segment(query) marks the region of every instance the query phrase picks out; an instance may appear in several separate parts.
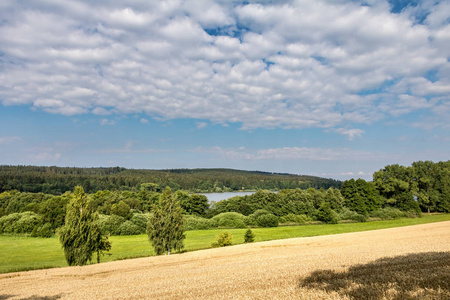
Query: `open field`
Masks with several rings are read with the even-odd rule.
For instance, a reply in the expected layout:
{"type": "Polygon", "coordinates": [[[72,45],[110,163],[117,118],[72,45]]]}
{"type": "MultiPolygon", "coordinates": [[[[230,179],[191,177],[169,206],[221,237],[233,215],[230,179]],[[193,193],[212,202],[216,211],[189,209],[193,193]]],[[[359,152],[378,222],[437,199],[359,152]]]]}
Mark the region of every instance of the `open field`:
{"type": "MultiPolygon", "coordinates": [[[[0,273],[46,268],[67,266],[60,243],[56,238],[43,239],[12,236],[0,236],[0,273]]],[[[324,235],[363,231],[444,221],[450,220],[450,213],[440,215],[425,215],[421,218],[371,222],[363,223],[352,223],[332,225],[318,225],[252,229],[256,236],[256,242],[271,240],[324,235]]],[[[152,256],[154,253],[146,235],[137,236],[111,236],[112,246],[111,255],[102,257],[102,261],[110,261],[127,258],[152,256]]],[[[228,231],[234,235],[233,243],[238,244],[243,243],[245,229],[220,229],[216,230],[210,230],[190,231],[186,232],[187,238],[185,243],[187,251],[210,248],[217,235],[223,231],[228,231]]]]}
{"type": "Polygon", "coordinates": [[[375,299],[450,299],[450,221],[436,223],[371,231],[271,241],[191,252],[166,256],[131,259],[81,267],[70,267],[5,274],[0,275],[0,299],[176,299],[375,299]]]}

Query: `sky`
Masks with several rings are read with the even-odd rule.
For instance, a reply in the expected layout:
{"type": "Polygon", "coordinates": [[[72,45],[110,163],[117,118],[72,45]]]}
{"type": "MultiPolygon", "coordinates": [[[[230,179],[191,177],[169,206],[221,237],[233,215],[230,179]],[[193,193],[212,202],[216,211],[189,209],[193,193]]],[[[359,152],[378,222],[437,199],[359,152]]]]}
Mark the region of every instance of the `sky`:
{"type": "Polygon", "coordinates": [[[54,0],[21,1],[0,0],[0,165],[19,165],[101,167],[117,166],[142,169],[203,168],[228,168],[312,175],[343,180],[354,178],[372,179],[372,173],[390,164],[408,165],[417,160],[445,161],[450,159],[450,1],[360,0],[235,1],[227,0],[110,1],[54,0]]]}

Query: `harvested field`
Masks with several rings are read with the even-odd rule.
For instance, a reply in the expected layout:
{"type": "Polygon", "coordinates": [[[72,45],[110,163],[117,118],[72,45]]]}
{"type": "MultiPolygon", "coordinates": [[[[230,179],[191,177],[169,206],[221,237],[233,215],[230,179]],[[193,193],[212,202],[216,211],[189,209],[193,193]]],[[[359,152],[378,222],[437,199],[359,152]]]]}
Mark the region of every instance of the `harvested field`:
{"type": "Polygon", "coordinates": [[[390,229],[334,235],[273,241],[192,252],[161,257],[153,257],[119,261],[81,267],[71,267],[0,275],[0,299],[173,299],[386,299],[450,299],[450,222],[444,222],[390,229]]]}

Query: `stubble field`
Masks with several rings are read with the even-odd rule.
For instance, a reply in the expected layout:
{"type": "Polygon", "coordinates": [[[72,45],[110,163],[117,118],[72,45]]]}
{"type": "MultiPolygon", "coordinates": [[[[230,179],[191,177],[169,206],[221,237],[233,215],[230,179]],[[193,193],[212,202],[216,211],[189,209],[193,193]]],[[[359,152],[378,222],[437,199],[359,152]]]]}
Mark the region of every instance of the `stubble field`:
{"type": "Polygon", "coordinates": [[[0,299],[231,299],[446,299],[450,299],[450,221],[436,223],[372,231],[264,242],[157,257],[140,258],[79,267],[71,267],[6,274],[0,275],[0,299]]]}

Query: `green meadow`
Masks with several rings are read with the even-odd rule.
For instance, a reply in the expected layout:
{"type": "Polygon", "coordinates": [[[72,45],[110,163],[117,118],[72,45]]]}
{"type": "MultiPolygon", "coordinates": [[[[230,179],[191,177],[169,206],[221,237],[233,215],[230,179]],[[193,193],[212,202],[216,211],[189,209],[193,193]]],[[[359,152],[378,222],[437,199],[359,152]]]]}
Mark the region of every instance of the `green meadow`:
{"type": "MultiPolygon", "coordinates": [[[[0,236],[0,273],[4,273],[37,269],[41,269],[67,266],[62,248],[57,238],[36,238],[21,236],[0,236]]],[[[256,242],[299,237],[305,237],[373,230],[438,222],[450,220],[450,214],[438,214],[428,215],[424,214],[422,218],[405,218],[393,220],[368,222],[364,223],[344,223],[332,225],[316,225],[290,226],[270,228],[252,228],[256,242]]],[[[146,235],[136,235],[134,236],[111,236],[112,248],[109,254],[102,256],[101,261],[103,262],[131,258],[153,256],[154,252],[146,235]]],[[[233,244],[240,244],[244,242],[244,234],[247,229],[218,229],[214,230],[186,231],[185,251],[191,251],[210,248],[216,237],[220,232],[227,231],[233,235],[233,244]]],[[[96,256],[92,260],[96,262],[96,256]]]]}

